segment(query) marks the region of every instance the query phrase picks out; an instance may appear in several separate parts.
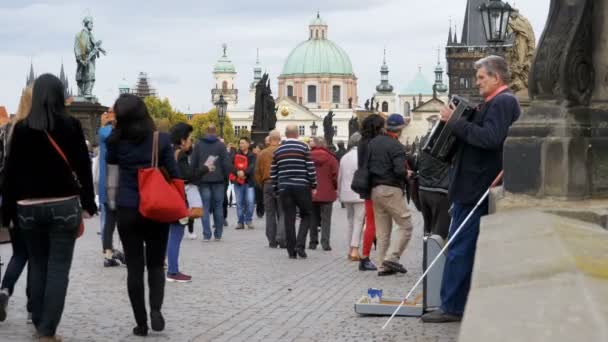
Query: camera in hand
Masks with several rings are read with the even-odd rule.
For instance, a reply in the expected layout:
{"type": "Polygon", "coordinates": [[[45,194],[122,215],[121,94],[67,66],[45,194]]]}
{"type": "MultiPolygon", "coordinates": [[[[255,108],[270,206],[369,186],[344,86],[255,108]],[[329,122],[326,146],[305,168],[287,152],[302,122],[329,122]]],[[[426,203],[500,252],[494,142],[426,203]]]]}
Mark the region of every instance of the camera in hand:
{"type": "Polygon", "coordinates": [[[439,121],[434,127],[423,148],[423,150],[435,158],[445,162],[451,161],[457,149],[457,139],[452,133],[453,126],[456,121],[463,117],[470,118],[475,109],[466,99],[457,95],[453,95],[450,101],[456,109],[450,118],[447,122],[439,121]]]}

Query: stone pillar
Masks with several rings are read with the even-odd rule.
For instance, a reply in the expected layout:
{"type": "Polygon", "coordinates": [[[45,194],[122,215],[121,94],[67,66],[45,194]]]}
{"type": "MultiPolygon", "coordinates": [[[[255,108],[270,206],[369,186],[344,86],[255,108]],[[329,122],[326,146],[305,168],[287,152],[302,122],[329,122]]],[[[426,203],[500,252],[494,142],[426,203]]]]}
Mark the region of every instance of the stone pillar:
{"type": "Polygon", "coordinates": [[[531,72],[529,85],[530,107],[512,127],[504,149],[505,188],[508,192],[525,194],[541,197],[553,197],[565,199],[579,199],[608,197],[608,102],[602,97],[608,97],[608,91],[597,91],[596,79],[599,84],[606,84],[608,76],[601,73],[601,79],[596,78],[596,69],[605,69],[608,46],[601,45],[601,36],[608,32],[603,23],[608,0],[552,0],[548,20],[538,48],[531,72]]]}

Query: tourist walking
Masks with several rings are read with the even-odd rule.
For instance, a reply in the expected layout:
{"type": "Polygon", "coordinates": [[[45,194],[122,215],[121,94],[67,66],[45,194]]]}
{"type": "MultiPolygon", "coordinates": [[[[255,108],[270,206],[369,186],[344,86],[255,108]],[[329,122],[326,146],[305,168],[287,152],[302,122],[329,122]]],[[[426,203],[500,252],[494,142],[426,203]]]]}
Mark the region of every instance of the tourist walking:
{"type": "Polygon", "coordinates": [[[338,177],[338,191],[339,201],[345,205],[347,217],[348,240],[350,248],[347,257],[352,261],[360,261],[359,249],[362,231],[365,219],[365,207],[364,200],[350,188],[354,177],[354,174],[358,167],[358,145],[361,139],[361,135],[357,132],[350,137],[348,145],[350,150],[341,158],[338,177]]]}
{"type": "MultiPolygon", "coordinates": [[[[117,165],[119,169],[119,187],[116,199],[109,199],[110,202],[115,202],[117,206],[118,229],[125,253],[127,268],[127,285],[129,297],[137,325],[132,332],[138,336],[147,336],[148,329],[144,282],[144,271],[146,267],[148,275],[149,299],[151,327],[155,331],[164,331],[165,323],[161,312],[164,296],[165,280],[164,265],[169,229],[169,224],[151,220],[142,216],[138,211],[140,199],[138,181],[138,169],[149,168],[152,163],[152,156],[155,126],[142,99],[132,94],[124,94],[119,97],[114,105],[116,116],[116,126],[108,140],[107,165],[117,165]]],[[[158,167],[164,169],[171,178],[178,178],[178,172],[169,137],[166,133],[160,133],[158,140],[158,167]]]]}
{"type": "Polygon", "coordinates": [[[43,74],[34,83],[31,113],[25,119],[15,124],[9,153],[5,167],[5,181],[3,185],[3,224],[8,227],[9,222],[17,220],[16,226],[22,233],[29,254],[32,319],[41,341],[61,341],[56,333],[64,308],[74,248],[82,218],[91,216],[97,213],[90,160],[80,122],[66,113],[63,83],[58,78],[50,74],[43,74]]]}
{"type": "Polygon", "coordinates": [[[334,154],[327,149],[327,145],[324,138],[320,137],[313,137],[311,140],[312,149],[310,154],[311,158],[315,165],[316,172],[317,186],[312,198],[313,204],[312,217],[310,231],[310,236],[309,249],[315,250],[319,242],[318,237],[318,231],[317,227],[321,226],[321,246],[324,251],[332,251],[330,241],[332,213],[333,204],[337,198],[337,188],[339,164],[334,154]]]}
{"type": "Polygon", "coordinates": [[[210,125],[206,131],[206,135],[198,141],[193,150],[191,162],[195,172],[199,173],[204,166],[212,164],[215,166],[215,170],[208,173],[194,183],[199,186],[199,188],[203,202],[204,211],[202,219],[203,231],[203,241],[211,241],[212,233],[216,241],[221,241],[224,224],[223,205],[226,192],[225,183],[232,168],[231,163],[224,144],[217,136],[217,131],[215,125],[210,125]],[[213,233],[211,230],[211,215],[213,215],[214,229],[213,233]]]}
{"type": "Polygon", "coordinates": [[[386,122],[386,133],[376,136],[369,144],[369,162],[368,166],[372,191],[371,196],[373,203],[377,240],[379,269],[378,276],[384,276],[399,273],[408,272],[399,260],[410,240],[413,228],[411,220],[411,215],[406,204],[405,193],[408,171],[406,167],[406,155],[405,148],[398,140],[405,123],[402,114],[391,114],[386,122]],[[397,225],[395,232],[397,240],[391,242],[391,237],[393,233],[393,220],[397,225]]]}
{"type": "Polygon", "coordinates": [[[107,202],[107,195],[108,191],[107,186],[107,164],[106,160],[107,150],[107,141],[111,134],[115,123],[115,116],[113,110],[110,108],[107,113],[102,114],[101,121],[101,127],[98,132],[99,142],[99,152],[97,168],[98,176],[98,196],[100,207],[100,216],[102,243],[104,254],[104,267],[113,267],[127,264],[123,253],[114,249],[113,244],[113,238],[117,220],[116,214],[116,210],[110,208],[107,202]]]}
{"type": "MultiPolygon", "coordinates": [[[[17,222],[13,220],[8,228],[12,250],[12,255],[7,265],[0,288],[0,321],[4,321],[7,315],[6,310],[9,298],[13,294],[15,285],[23,271],[26,265],[28,265],[28,269],[26,287],[28,322],[31,322],[32,311],[31,296],[31,272],[28,261],[28,257],[27,246],[21,231],[16,225],[17,222]]],[[[28,86],[23,90],[17,112],[12,121],[0,127],[0,192],[5,178],[5,168],[7,157],[9,153],[11,137],[16,123],[23,121],[31,111],[32,97],[32,86],[28,86]]]]}
{"type": "MultiPolygon", "coordinates": [[[[204,165],[198,169],[198,173],[194,173],[189,162],[189,156],[192,150],[193,140],[192,136],[193,128],[191,125],[184,123],[179,123],[171,128],[170,133],[171,143],[172,143],[179,173],[185,183],[187,198],[187,203],[190,209],[191,217],[188,221],[190,222],[193,218],[198,217],[202,214],[202,202],[198,191],[195,186],[191,184],[192,181],[201,177],[215,167],[204,165]],[[194,213],[198,211],[201,213],[194,213]]],[[[180,247],[184,236],[185,226],[180,222],[175,222],[170,225],[167,249],[167,262],[168,266],[166,280],[170,282],[190,282],[192,278],[191,276],[181,273],[179,269],[179,261],[180,247]]]]}
{"type": "Polygon", "coordinates": [[[255,203],[255,181],[254,176],[256,157],[250,150],[250,140],[246,137],[239,138],[239,149],[233,157],[232,171],[230,177],[236,197],[237,213],[237,222],[236,229],[244,229],[246,224],[247,229],[255,229],[252,223],[255,203]]]}
{"type": "Polygon", "coordinates": [[[265,212],[266,232],[266,236],[268,240],[270,249],[279,247],[286,248],[286,241],[283,216],[282,211],[282,207],[279,202],[279,199],[273,188],[270,172],[274,154],[278,147],[281,141],[281,136],[278,130],[274,130],[269,133],[268,146],[263,150],[259,154],[256,162],[255,177],[256,182],[263,190],[265,212]]]}
{"type": "MultiPolygon", "coordinates": [[[[359,271],[376,271],[377,267],[373,263],[370,258],[372,246],[376,238],[376,229],[373,203],[371,199],[371,189],[366,193],[361,195],[365,202],[365,227],[362,248],[362,256],[359,265],[359,271]]],[[[369,160],[369,143],[376,137],[384,132],[385,121],[380,115],[372,114],[365,119],[362,123],[362,137],[358,147],[358,168],[368,168],[369,160]]]]}
{"type": "MultiPolygon", "coordinates": [[[[265,211],[263,193],[263,187],[256,182],[255,185],[255,209],[257,217],[261,219],[264,217],[265,211]]],[[[256,159],[256,163],[257,165],[257,160],[261,151],[267,147],[268,145],[261,144],[257,144],[252,150],[253,153],[256,159]]]]}
{"type": "Polygon", "coordinates": [[[294,125],[288,125],[285,134],[286,138],[274,153],[271,169],[271,177],[274,190],[279,193],[279,198],[283,209],[286,234],[286,245],[289,257],[293,259],[298,257],[307,258],[305,247],[307,232],[311,222],[312,202],[312,193],[317,186],[315,166],[310,157],[310,151],[307,145],[299,140],[298,127],[294,125]],[[296,219],[296,208],[298,209],[301,221],[296,237],[295,223],[296,219]]]}

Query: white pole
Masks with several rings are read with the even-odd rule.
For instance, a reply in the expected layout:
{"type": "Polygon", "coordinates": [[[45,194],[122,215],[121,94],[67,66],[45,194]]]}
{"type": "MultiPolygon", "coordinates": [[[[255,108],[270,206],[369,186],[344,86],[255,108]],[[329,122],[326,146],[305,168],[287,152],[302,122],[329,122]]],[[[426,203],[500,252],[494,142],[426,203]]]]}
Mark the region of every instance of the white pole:
{"type": "Polygon", "coordinates": [[[398,312],[403,306],[407,300],[422,281],[426,276],[431,269],[439,258],[445,251],[461,230],[476,210],[486,198],[489,194],[491,188],[493,187],[499,182],[503,175],[503,171],[501,171],[492,184],[488,189],[463,221],[455,232],[432,262],[427,269],[418,280],[414,285],[400,304],[387,321],[382,328],[383,330],[387,327],[398,312]]]}

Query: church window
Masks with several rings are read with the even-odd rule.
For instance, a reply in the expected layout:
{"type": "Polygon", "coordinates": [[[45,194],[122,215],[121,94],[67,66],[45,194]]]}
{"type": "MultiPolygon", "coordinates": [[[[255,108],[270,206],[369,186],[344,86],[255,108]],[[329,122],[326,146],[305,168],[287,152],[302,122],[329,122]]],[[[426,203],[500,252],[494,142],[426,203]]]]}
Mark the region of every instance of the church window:
{"type": "Polygon", "coordinates": [[[223,90],[227,90],[228,89],[228,85],[227,81],[223,81],[222,84],[222,88],[223,90]]]}
{"type": "Polygon", "coordinates": [[[335,103],[340,103],[341,93],[341,87],[338,85],[334,85],[332,88],[332,102],[335,103]]]}
{"type": "Polygon", "coordinates": [[[299,127],[298,125],[298,132],[300,136],[305,136],[305,127],[304,125],[300,125],[299,127]]]}
{"type": "Polygon", "coordinates": [[[316,103],[317,101],[317,87],[314,85],[309,85],[307,88],[308,93],[307,96],[308,103],[316,103]]]}
{"type": "Polygon", "coordinates": [[[382,103],[382,112],[388,112],[389,110],[388,102],[384,101],[382,103]]]}
{"type": "Polygon", "coordinates": [[[410,103],[409,102],[405,102],[404,109],[404,115],[405,117],[409,117],[410,115],[410,111],[411,111],[410,107],[410,103]]]}
{"type": "Polygon", "coordinates": [[[293,93],[293,87],[292,85],[288,85],[287,88],[287,95],[288,97],[292,97],[294,96],[293,93]]]}

